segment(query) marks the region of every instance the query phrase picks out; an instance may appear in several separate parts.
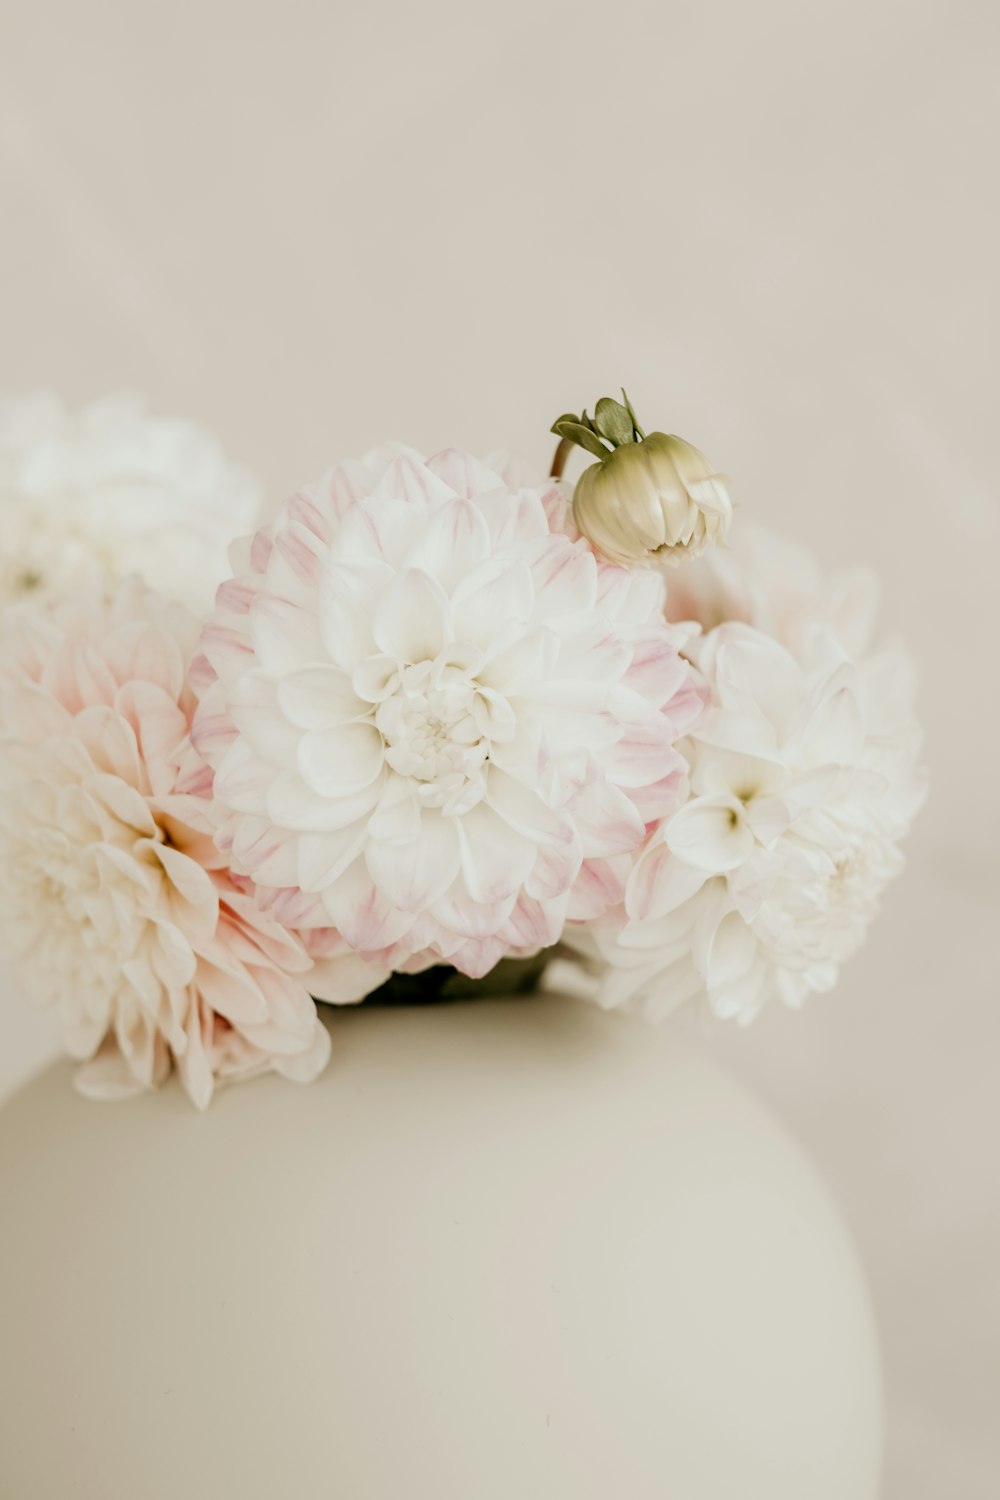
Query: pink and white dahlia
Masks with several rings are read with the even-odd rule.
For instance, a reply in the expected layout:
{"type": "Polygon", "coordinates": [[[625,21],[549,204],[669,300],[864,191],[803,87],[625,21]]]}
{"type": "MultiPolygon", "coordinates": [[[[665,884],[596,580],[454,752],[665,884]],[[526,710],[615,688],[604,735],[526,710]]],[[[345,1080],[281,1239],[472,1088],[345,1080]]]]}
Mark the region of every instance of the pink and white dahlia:
{"type": "Polygon", "coordinates": [[[622,888],[617,864],[674,805],[684,765],[673,746],[702,706],[664,617],[661,578],[600,563],[586,543],[552,530],[563,512],[549,485],[529,485],[459,451],[424,459],[411,450],[390,445],[331,471],[322,483],[287,500],[273,524],[244,547],[203,637],[202,700],[195,723],[194,741],[216,770],[215,793],[226,808],[221,839],[235,866],[268,892],[274,913],[294,926],[333,926],[364,957],[400,969],[445,962],[478,977],[505,955],[530,953],[557,941],[569,912],[603,910],[622,888]]]}
{"type": "Polygon", "coordinates": [[[712,691],[712,707],[683,745],[689,771],[688,800],[651,835],[629,877],[625,903],[575,940],[580,950],[607,963],[602,996],[609,1005],[640,994],[665,1007],[702,991],[717,1014],[749,1019],[772,993],[797,1006],[810,992],[827,991],[864,936],[886,884],[903,864],[898,845],[924,798],[925,778],[918,764],[921,739],[913,708],[915,678],[908,657],[897,643],[872,650],[868,644],[876,605],[871,581],[861,576],[825,582],[810,558],[754,532],[749,540],[750,566],[742,572],[739,557],[714,557],[683,579],[683,601],[670,600],[675,612],[724,622],[692,637],[688,649],[712,691]]]}
{"type": "Polygon", "coordinates": [[[53,601],[74,587],[112,588],[128,574],[136,572],[164,593],[206,611],[226,570],[228,542],[254,525],[259,503],[256,485],[227,459],[215,439],[192,424],[151,417],[134,397],[116,397],[97,402],[72,415],[55,398],[40,395],[0,401],[0,603],[53,601]]]}
{"type": "Polygon", "coordinates": [[[188,733],[195,702],[185,672],[199,630],[194,618],[131,581],[109,599],[82,593],[47,611],[28,605],[12,611],[0,662],[0,926],[28,994],[59,1009],[70,1054],[87,1061],[78,1079],[84,1092],[117,1098],[160,1083],[174,1063],[195,1104],[207,1105],[216,1082],[272,1069],[300,1081],[314,1077],[326,1062],[329,1042],[309,993],[321,976],[305,946],[257,903],[250,881],[230,875],[216,846],[210,770],[193,751],[188,733]]]}

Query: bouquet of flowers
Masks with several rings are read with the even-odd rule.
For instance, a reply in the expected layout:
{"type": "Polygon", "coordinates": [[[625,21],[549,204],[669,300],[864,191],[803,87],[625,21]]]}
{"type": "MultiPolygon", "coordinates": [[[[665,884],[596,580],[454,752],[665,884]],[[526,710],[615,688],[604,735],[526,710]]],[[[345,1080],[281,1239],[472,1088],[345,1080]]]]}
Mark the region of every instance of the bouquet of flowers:
{"type": "Polygon", "coordinates": [[[47,400],[0,406],[0,862],[2,938],[29,993],[58,1007],[84,1092],[116,1099],[159,1084],[175,1068],[194,1103],[204,1108],[219,1083],[271,1071],[306,1082],[322,1071],[331,1045],[316,1004],[537,984],[551,962],[572,966],[595,1003],[664,1013],[689,1000],[745,1022],[773,995],[792,1005],[833,985],[840,965],[860,944],[924,793],[912,666],[899,644],[871,645],[875,589],[867,576],[826,579],[807,555],[748,526],[735,527],[726,481],[682,438],[642,430],[625,395],[554,423],[560,446],[547,479],[505,454],[421,453],[393,443],[335,467],[257,522],[258,491],[201,432],[112,401],[72,418],[47,400]],[[573,487],[561,475],[574,444],[591,460],[573,487]]]}

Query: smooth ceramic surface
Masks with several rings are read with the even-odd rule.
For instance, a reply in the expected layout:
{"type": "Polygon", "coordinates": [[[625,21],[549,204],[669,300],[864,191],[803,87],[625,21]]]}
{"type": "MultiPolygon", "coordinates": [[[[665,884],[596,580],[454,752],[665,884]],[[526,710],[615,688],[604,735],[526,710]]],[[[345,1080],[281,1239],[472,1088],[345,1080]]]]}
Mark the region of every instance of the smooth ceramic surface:
{"type": "Polygon", "coordinates": [[[0,1317],[0,1494],[34,1500],[270,1500],[282,1494],[301,1500],[512,1500],[664,1500],[875,1500],[881,1436],[879,1363],[869,1302],[852,1246],[814,1170],[788,1135],[699,1047],[574,1001],[548,998],[340,1012],[332,1018],[334,1063],[319,1084],[301,1089],[273,1078],[227,1091],[200,1117],[175,1088],[122,1107],[92,1105],[73,1094],[65,1065],[49,1070],[0,1111],[0,1199],[4,1207],[0,1317]]]}

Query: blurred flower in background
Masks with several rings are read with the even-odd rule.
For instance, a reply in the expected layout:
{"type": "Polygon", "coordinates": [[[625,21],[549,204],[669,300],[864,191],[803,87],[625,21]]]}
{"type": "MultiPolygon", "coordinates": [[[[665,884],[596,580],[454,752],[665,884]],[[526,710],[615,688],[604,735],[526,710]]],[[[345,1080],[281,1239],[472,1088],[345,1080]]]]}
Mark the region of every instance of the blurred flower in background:
{"type": "Polygon", "coordinates": [[[234,537],[253,528],[259,505],[258,486],[250,476],[229,461],[215,438],[191,423],[150,417],[138,397],[121,396],[104,399],[72,414],[53,396],[39,394],[0,401],[0,606],[23,600],[50,601],[78,584],[106,589],[131,572],[198,611],[210,607],[216,586],[227,573],[227,548],[234,537]]]}

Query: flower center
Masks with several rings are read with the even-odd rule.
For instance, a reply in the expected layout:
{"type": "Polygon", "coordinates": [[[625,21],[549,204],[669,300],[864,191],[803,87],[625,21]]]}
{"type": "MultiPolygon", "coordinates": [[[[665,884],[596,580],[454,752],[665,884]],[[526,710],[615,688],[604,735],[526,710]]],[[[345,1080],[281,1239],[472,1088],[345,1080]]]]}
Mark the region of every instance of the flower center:
{"type": "Polygon", "coordinates": [[[398,774],[414,780],[420,803],[454,812],[466,811],[484,796],[486,767],[490,753],[490,708],[473,676],[456,664],[426,661],[401,668],[394,692],[378,705],[374,720],[384,739],[386,763],[398,774]]]}

